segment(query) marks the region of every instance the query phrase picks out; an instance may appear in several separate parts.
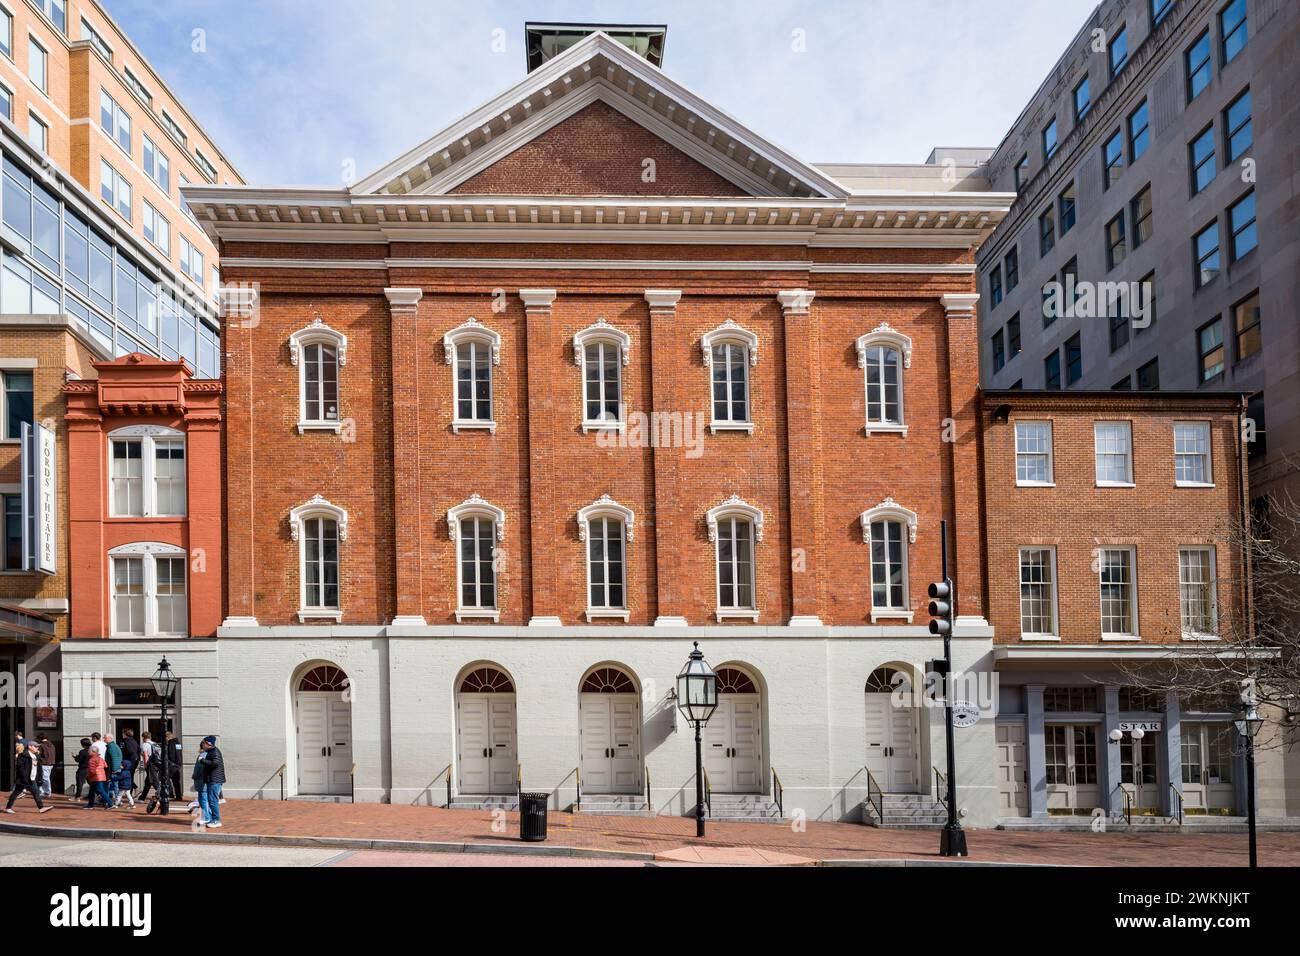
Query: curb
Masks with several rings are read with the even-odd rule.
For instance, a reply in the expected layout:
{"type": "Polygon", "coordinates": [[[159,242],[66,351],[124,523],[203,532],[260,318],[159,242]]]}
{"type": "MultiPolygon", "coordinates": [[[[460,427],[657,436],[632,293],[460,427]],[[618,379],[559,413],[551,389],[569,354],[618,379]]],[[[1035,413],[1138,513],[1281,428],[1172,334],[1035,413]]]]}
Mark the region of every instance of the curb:
{"type": "Polygon", "coordinates": [[[913,859],[851,859],[827,859],[819,861],[818,866],[835,868],[882,867],[893,868],[973,867],[1026,868],[1062,867],[1068,865],[1048,863],[1023,863],[981,860],[960,859],[956,858],[941,860],[913,859]]]}
{"type": "Polygon", "coordinates": [[[354,850],[376,850],[491,854],[621,860],[654,861],[653,853],[578,847],[525,845],[508,843],[488,843],[474,844],[430,841],[226,833],[140,829],[102,829],[78,827],[57,827],[5,822],[0,822],[0,833],[53,838],[203,843],[354,850]]]}

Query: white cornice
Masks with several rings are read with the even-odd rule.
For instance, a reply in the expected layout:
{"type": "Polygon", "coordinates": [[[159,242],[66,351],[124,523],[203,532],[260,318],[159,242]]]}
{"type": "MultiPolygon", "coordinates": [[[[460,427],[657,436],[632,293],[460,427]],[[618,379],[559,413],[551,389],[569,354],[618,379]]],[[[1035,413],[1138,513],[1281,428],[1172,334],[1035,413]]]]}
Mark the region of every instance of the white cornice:
{"type": "MultiPolygon", "coordinates": [[[[797,260],[665,260],[619,259],[587,260],[583,259],[455,258],[394,258],[362,260],[230,257],[222,260],[222,266],[229,268],[369,270],[432,269],[535,270],[552,271],[577,270],[686,271],[758,271],[860,274],[920,274],[965,276],[974,274],[975,265],[967,263],[943,264],[911,263],[822,263],[797,260]]],[[[550,303],[537,299],[530,307],[544,307],[550,303]]],[[[534,292],[552,290],[520,290],[534,292]]]]}

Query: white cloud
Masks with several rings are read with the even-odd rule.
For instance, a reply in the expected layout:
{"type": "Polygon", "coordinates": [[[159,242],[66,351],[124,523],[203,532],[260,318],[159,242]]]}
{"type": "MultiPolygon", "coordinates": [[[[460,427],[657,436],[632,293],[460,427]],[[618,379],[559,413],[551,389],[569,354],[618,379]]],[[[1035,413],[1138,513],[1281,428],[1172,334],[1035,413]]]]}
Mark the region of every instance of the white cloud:
{"type": "Polygon", "coordinates": [[[665,72],[748,125],[806,160],[821,162],[921,162],[933,146],[995,146],[1091,12],[1095,0],[982,0],[842,0],[835,2],[760,0],[744,4],[688,2],[485,2],[473,4],[403,0],[290,2],[109,0],[110,12],[250,183],[337,185],[350,158],[361,177],[503,90],[524,75],[523,22],[530,20],[668,23],[665,72]],[[190,39],[195,28],[206,30],[206,52],[193,53],[190,39]],[[503,30],[506,51],[492,52],[493,30],[503,30]],[[795,30],[803,31],[805,52],[791,49],[795,30]]]}

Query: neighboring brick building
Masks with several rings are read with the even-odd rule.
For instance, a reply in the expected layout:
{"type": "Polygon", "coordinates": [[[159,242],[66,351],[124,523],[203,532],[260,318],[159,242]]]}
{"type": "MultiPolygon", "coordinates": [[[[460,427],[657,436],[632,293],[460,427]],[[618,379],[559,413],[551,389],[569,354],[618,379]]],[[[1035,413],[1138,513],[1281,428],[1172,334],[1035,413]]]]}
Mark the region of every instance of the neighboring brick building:
{"type": "MultiPolygon", "coordinates": [[[[1236,713],[1167,695],[1135,693],[1129,685],[1170,654],[1194,641],[1199,646],[1240,633],[1248,614],[1247,579],[1234,523],[1242,519],[1248,488],[1241,422],[1246,399],[1234,394],[986,391],[984,444],[988,587],[1002,700],[997,721],[1000,816],[1123,809],[1122,785],[1140,809],[1171,813],[1179,791],[1188,812],[1239,813],[1245,802],[1244,761],[1229,724],[1236,713]],[[1137,746],[1128,734],[1112,745],[1110,736],[1135,721],[1147,726],[1137,746]]],[[[1280,755],[1265,750],[1259,758],[1261,813],[1285,814],[1280,755]]]]}

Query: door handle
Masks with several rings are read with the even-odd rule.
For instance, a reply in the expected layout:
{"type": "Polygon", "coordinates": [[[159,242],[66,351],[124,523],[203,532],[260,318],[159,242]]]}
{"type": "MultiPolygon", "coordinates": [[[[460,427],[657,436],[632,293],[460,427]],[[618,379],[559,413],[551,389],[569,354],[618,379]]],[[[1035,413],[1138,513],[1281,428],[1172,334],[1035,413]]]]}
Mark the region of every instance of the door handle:
{"type": "Polygon", "coordinates": [[[327,753],[327,748],[322,746],[321,751],[321,755],[326,757],[327,753]]]}
{"type": "Polygon", "coordinates": [[[487,748],[483,748],[482,752],[482,756],[485,758],[488,757],[488,752],[487,748]]]}

